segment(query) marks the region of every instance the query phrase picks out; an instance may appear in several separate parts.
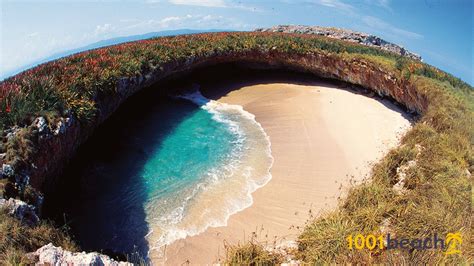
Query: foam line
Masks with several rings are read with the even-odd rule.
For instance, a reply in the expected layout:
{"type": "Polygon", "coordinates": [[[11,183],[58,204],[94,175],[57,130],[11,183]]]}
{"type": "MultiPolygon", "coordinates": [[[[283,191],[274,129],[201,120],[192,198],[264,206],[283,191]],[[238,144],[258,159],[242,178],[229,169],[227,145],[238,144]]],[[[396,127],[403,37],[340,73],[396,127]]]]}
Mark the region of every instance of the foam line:
{"type": "MultiPolygon", "coordinates": [[[[261,124],[256,121],[254,115],[244,110],[242,106],[223,103],[209,99],[202,95],[198,89],[175,97],[188,100],[199,106],[213,115],[212,118],[220,123],[226,124],[231,131],[238,136],[236,143],[233,143],[234,147],[238,150],[237,154],[243,154],[234,158],[226,166],[222,166],[229,174],[232,179],[233,172],[244,167],[246,178],[245,187],[241,189],[245,191],[245,198],[234,199],[232,202],[228,202],[228,206],[221,206],[227,210],[225,215],[216,219],[210,220],[204,225],[198,227],[186,228],[182,228],[178,226],[173,226],[170,228],[163,228],[165,230],[157,241],[150,243],[150,251],[159,250],[177,240],[196,235],[203,232],[210,227],[226,226],[230,216],[247,208],[253,204],[253,200],[252,193],[269,182],[272,177],[270,171],[274,160],[271,154],[271,145],[269,136],[266,134],[261,124]],[[268,156],[269,162],[265,169],[263,176],[251,176],[253,168],[249,165],[245,166],[239,165],[241,157],[245,155],[246,149],[250,149],[253,147],[243,147],[247,139],[252,136],[246,132],[244,124],[251,125],[264,141],[265,155],[268,156]]],[[[208,174],[212,177],[204,180],[207,182],[198,184],[191,194],[180,208],[181,216],[177,216],[176,224],[178,224],[183,217],[187,202],[193,198],[198,192],[205,193],[206,188],[220,181],[219,176],[222,176],[222,169],[210,169],[208,174]]]]}

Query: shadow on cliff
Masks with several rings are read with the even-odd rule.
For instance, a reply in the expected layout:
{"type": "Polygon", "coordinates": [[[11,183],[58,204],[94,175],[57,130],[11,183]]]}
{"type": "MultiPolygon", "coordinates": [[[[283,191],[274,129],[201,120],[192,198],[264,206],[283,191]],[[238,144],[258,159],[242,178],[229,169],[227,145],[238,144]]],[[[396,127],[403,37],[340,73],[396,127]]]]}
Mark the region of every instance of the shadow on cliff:
{"type": "MultiPolygon", "coordinates": [[[[67,222],[83,249],[87,251],[101,251],[110,255],[119,254],[130,254],[138,251],[144,257],[150,249],[145,238],[150,229],[147,224],[145,206],[147,199],[147,186],[141,175],[144,165],[152,152],[158,148],[164,139],[181,122],[198,110],[198,106],[184,100],[174,99],[166,95],[191,88],[193,83],[198,83],[201,87],[201,93],[211,99],[218,99],[232,91],[250,85],[272,83],[288,83],[304,85],[322,85],[336,89],[343,89],[354,93],[381,98],[362,88],[358,88],[343,82],[318,78],[313,75],[281,70],[253,70],[230,64],[197,69],[187,74],[170,78],[144,90],[131,98],[101,126],[79,151],[59,180],[67,180],[62,184],[57,185],[62,189],[45,199],[45,214],[61,223],[67,222]]],[[[388,99],[380,102],[389,108],[400,112],[400,107],[388,99]]],[[[401,112],[404,116],[411,118],[408,114],[401,112]]]]}
{"type": "MultiPolygon", "coordinates": [[[[226,95],[232,91],[237,90],[243,87],[261,84],[286,83],[301,85],[318,85],[330,88],[344,90],[348,92],[373,98],[378,101],[386,107],[401,114],[406,119],[411,121],[415,118],[408,113],[408,109],[398,103],[392,98],[388,96],[380,96],[369,90],[343,81],[318,77],[313,74],[297,72],[283,69],[252,69],[247,67],[243,64],[224,64],[215,66],[202,68],[194,71],[185,80],[191,80],[196,83],[200,84],[202,94],[211,99],[216,100],[226,95]]],[[[184,82],[179,86],[184,86],[184,82]]]]}
{"type": "Polygon", "coordinates": [[[198,106],[184,100],[173,99],[164,95],[160,87],[147,89],[126,101],[94,134],[80,149],[60,178],[65,182],[57,185],[62,189],[51,194],[45,199],[44,214],[60,224],[67,223],[83,250],[88,251],[100,251],[120,259],[125,259],[125,255],[138,254],[143,258],[148,254],[149,246],[146,237],[150,230],[146,220],[145,206],[147,198],[147,187],[142,174],[143,168],[152,153],[159,147],[166,136],[184,119],[197,111],[198,106]]]}

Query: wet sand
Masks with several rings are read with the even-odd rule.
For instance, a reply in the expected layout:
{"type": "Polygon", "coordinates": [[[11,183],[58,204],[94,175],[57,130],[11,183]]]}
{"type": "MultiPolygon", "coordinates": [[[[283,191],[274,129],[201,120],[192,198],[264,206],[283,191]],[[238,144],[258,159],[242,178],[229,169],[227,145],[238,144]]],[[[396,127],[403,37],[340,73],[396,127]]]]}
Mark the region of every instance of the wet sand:
{"type": "MultiPolygon", "coordinates": [[[[398,144],[399,139],[410,126],[410,122],[406,119],[397,107],[387,101],[381,101],[338,88],[334,85],[322,82],[313,82],[308,84],[268,83],[257,85],[243,86],[219,98],[221,102],[242,105],[245,110],[255,115],[270,138],[274,163],[271,169],[272,178],[269,183],[252,194],[254,202],[252,206],[230,217],[227,226],[207,229],[204,233],[177,241],[166,247],[166,264],[177,265],[188,262],[192,264],[206,264],[222,262],[225,257],[224,243],[243,243],[255,234],[258,241],[273,245],[288,244],[295,240],[311,214],[316,216],[337,206],[338,199],[347,189],[351,181],[360,181],[368,175],[372,164],[398,144]]],[[[162,264],[164,260],[156,257],[152,252],[150,256],[154,264],[162,264]]]]}

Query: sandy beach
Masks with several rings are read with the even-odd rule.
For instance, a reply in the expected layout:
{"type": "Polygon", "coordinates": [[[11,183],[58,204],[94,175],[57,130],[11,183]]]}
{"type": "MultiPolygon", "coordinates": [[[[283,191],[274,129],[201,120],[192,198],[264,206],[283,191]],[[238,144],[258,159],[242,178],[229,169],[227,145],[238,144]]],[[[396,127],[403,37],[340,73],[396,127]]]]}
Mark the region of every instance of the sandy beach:
{"type": "MultiPolygon", "coordinates": [[[[247,240],[255,233],[258,241],[279,245],[290,243],[295,240],[311,213],[316,216],[334,208],[337,204],[338,200],[350,184],[350,180],[359,181],[368,175],[372,164],[382,157],[389,149],[397,145],[399,139],[411,124],[394,105],[387,101],[381,101],[345,90],[325,82],[295,83],[267,83],[256,85],[245,85],[218,98],[221,102],[240,105],[247,111],[253,114],[269,136],[274,163],[271,169],[272,178],[269,183],[252,194],[254,202],[252,206],[230,217],[226,227],[210,228],[203,233],[177,241],[166,247],[166,264],[179,265],[183,263],[200,264],[218,263],[225,258],[224,243],[241,243],[247,240]]],[[[152,260],[156,265],[165,262],[151,255],[152,260]]]]}

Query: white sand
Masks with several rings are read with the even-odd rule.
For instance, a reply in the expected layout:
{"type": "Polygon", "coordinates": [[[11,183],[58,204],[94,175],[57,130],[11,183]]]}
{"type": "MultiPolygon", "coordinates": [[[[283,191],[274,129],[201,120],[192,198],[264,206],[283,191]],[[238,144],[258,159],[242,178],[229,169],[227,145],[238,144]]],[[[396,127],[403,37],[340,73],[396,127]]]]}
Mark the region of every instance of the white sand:
{"type": "MultiPolygon", "coordinates": [[[[202,234],[177,241],[166,248],[166,264],[177,265],[187,262],[194,264],[217,263],[225,257],[224,243],[236,243],[248,240],[255,231],[259,241],[280,244],[295,240],[308,218],[309,209],[315,215],[334,208],[337,204],[337,199],[349,184],[349,178],[360,181],[369,173],[371,164],[379,159],[398,143],[400,137],[411,125],[391,103],[380,101],[323,83],[299,85],[280,83],[241,87],[218,100],[226,103],[242,105],[244,109],[256,115],[256,119],[270,137],[274,162],[271,172],[273,178],[267,185],[253,193],[254,202],[252,206],[230,217],[227,227],[210,228],[202,234]]],[[[164,262],[150,254],[154,263],[159,264],[164,262]]]]}

